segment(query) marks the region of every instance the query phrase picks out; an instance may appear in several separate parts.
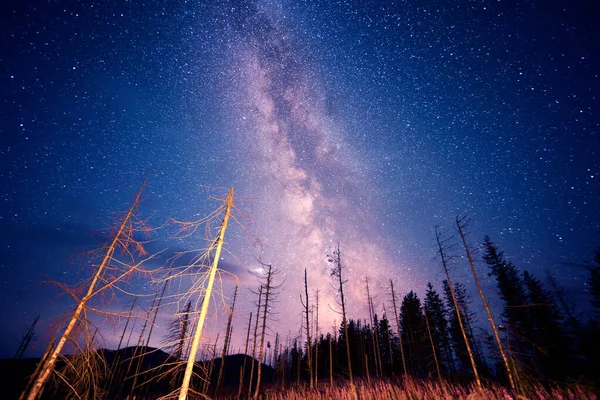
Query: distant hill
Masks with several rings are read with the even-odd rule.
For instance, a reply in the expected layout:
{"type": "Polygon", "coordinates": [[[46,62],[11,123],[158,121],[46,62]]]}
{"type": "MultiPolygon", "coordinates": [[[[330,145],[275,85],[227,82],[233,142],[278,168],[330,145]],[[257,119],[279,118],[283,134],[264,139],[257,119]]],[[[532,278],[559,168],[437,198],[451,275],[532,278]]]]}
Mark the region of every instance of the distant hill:
{"type": "MultiPolygon", "coordinates": [[[[98,355],[103,358],[106,364],[114,375],[113,380],[113,387],[120,388],[121,396],[112,395],[111,399],[118,399],[131,392],[132,379],[137,365],[137,360],[141,359],[140,374],[137,379],[137,383],[149,381],[150,383],[147,388],[147,398],[152,399],[169,392],[169,378],[160,379],[160,375],[166,372],[169,368],[164,365],[174,366],[176,362],[174,358],[160,349],[152,348],[146,348],[142,356],[133,357],[137,354],[142,354],[143,349],[134,346],[118,350],[103,349],[97,350],[98,355]],[[131,370],[128,374],[127,369],[131,370]]],[[[3,378],[2,395],[3,400],[17,399],[25,387],[40,358],[17,359],[0,359],[0,373],[3,378]]],[[[246,358],[245,381],[249,377],[251,366],[251,357],[241,354],[237,354],[224,357],[225,364],[223,386],[225,390],[238,388],[240,371],[246,358]]],[[[273,381],[274,373],[273,368],[262,363],[262,381],[267,384],[273,381]]],[[[222,360],[217,358],[213,361],[211,377],[211,384],[215,386],[222,360]]],[[[210,369],[210,360],[196,363],[195,374],[203,376],[203,369],[210,369]]],[[[55,399],[58,394],[53,387],[51,393],[47,387],[42,399],[55,399]]],[[[108,378],[101,382],[108,387],[108,378]]],[[[254,383],[256,380],[256,366],[255,364],[254,383]]],[[[64,366],[64,362],[60,362],[58,367],[64,366]]],[[[182,364],[181,371],[186,367],[182,364]]]]}

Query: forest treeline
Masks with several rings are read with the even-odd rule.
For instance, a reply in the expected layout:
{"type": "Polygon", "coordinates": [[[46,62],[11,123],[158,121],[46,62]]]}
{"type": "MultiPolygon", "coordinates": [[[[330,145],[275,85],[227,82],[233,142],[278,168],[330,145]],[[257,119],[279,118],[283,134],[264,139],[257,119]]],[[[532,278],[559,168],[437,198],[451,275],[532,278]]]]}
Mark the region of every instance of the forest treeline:
{"type": "MultiPolygon", "coordinates": [[[[277,382],[311,382],[311,371],[319,380],[332,381],[340,377],[359,376],[367,379],[407,375],[414,378],[445,379],[462,383],[472,383],[476,371],[483,380],[509,385],[507,370],[486,321],[477,317],[481,313],[473,307],[472,298],[464,282],[453,282],[452,291],[447,279],[442,281],[442,294],[429,283],[420,297],[416,291],[410,291],[398,301],[392,297],[393,285],[391,280],[388,300],[378,299],[386,311],[381,314],[375,312],[366,280],[365,285],[366,301],[370,311],[369,319],[348,319],[345,325],[343,321],[335,332],[318,333],[311,343],[298,338],[282,340],[277,334],[271,358],[265,361],[275,369],[277,382]],[[473,355],[475,366],[471,363],[469,352],[473,355]]],[[[600,331],[598,323],[600,300],[600,250],[596,252],[594,262],[584,266],[590,271],[587,286],[594,314],[585,316],[575,309],[557,279],[551,275],[546,276],[544,282],[526,270],[520,271],[486,235],[482,242],[484,272],[493,278],[502,306],[496,313],[501,344],[507,356],[516,391],[525,393],[540,384],[550,386],[573,383],[596,385],[600,384],[600,331]]]]}
{"type": "MultiPolygon", "coordinates": [[[[115,228],[109,242],[99,250],[92,277],[73,288],[58,284],[78,302],[74,312],[68,316],[65,330],[51,340],[20,396],[29,400],[43,398],[161,398],[259,398],[274,388],[297,390],[339,387],[340,382],[347,382],[353,390],[397,381],[386,389],[447,385],[444,393],[455,393],[447,387],[472,388],[482,398],[489,398],[490,388],[504,386],[510,395],[525,398],[537,392],[538,398],[552,398],[552,388],[573,388],[581,393],[593,393],[600,385],[600,247],[592,261],[570,267],[587,269],[586,295],[590,304],[588,315],[574,308],[573,302],[557,278],[550,274],[540,277],[513,264],[487,235],[480,244],[471,242],[466,218],[455,218],[456,239],[435,228],[437,259],[446,279],[399,294],[393,278],[387,282],[388,290],[373,294],[367,277],[348,276],[341,244],[326,255],[337,303],[331,307],[340,315],[339,326],[319,327],[320,292],[311,290],[306,269],[298,304],[302,311],[300,332],[284,335],[270,330],[283,284],[276,266],[260,261],[253,312],[239,318],[246,326],[234,328],[245,333],[243,355],[232,355],[231,342],[238,289],[237,284],[229,302],[219,302],[228,315],[225,331],[211,344],[202,336],[229,219],[235,209],[232,187],[218,209],[205,218],[192,222],[172,221],[185,238],[203,229],[207,247],[191,255],[191,262],[153,271],[144,266],[158,254],[148,254],[144,242],[137,239],[139,232],[148,232],[146,220],[136,216],[145,181],[134,201],[115,228]],[[121,318],[126,321],[116,352],[102,349],[102,327],[88,316],[93,313],[121,318]],[[348,309],[344,289],[349,279],[364,279],[364,300],[369,318],[352,318],[348,309]],[[151,305],[135,315],[136,301],[149,295],[132,293],[126,283],[133,276],[158,283],[151,305]],[[149,347],[160,309],[173,311],[173,320],[160,350],[149,347]],[[117,293],[132,297],[131,307],[123,312],[112,311],[100,301],[117,293]],[[458,259],[468,263],[469,277],[453,281],[458,259]],[[186,282],[183,292],[166,289],[178,282],[186,282]],[[134,326],[141,320],[141,329],[135,345],[134,326]],[[62,354],[67,343],[75,350],[69,355],[62,354]],[[546,397],[538,397],[543,390],[550,390],[546,397]],[[485,291],[480,281],[486,277],[485,291]]],[[[34,336],[37,318],[25,335],[14,358],[20,359],[34,336]]]]}

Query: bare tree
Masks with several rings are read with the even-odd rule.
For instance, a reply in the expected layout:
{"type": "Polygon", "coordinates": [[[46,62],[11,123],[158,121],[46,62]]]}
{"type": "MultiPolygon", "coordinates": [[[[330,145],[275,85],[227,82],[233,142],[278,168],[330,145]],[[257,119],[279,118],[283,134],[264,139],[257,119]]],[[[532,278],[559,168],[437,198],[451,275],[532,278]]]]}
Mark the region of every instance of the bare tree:
{"type": "Polygon", "coordinates": [[[403,373],[406,378],[407,372],[406,361],[404,349],[403,345],[402,334],[400,326],[397,308],[396,298],[393,281],[394,280],[390,279],[390,286],[393,306],[399,339],[403,369],[403,373]]]}
{"type": "Polygon", "coordinates": [[[369,284],[368,281],[368,277],[365,277],[367,296],[369,312],[370,320],[372,335],[372,344],[374,353],[375,369],[375,374],[379,377],[382,373],[382,369],[381,354],[379,346],[379,330],[376,321],[375,316],[375,312],[374,308],[373,299],[370,294],[369,284]]]}
{"type": "Polygon", "coordinates": [[[447,242],[442,238],[442,234],[437,226],[435,227],[436,241],[438,245],[438,254],[440,255],[443,268],[444,269],[453,303],[459,325],[465,344],[473,371],[475,380],[478,388],[482,387],[479,375],[478,370],[468,337],[463,324],[463,318],[457,302],[452,281],[450,277],[447,263],[448,259],[446,254],[447,248],[447,242]]]}
{"type": "Polygon", "coordinates": [[[40,316],[38,315],[34,320],[23,337],[17,350],[15,354],[14,359],[21,359],[22,357],[35,335],[35,328],[39,320],[40,316]]]}
{"type": "Polygon", "coordinates": [[[489,320],[492,327],[493,333],[501,356],[507,372],[511,389],[516,393],[517,391],[515,378],[507,356],[505,352],[491,311],[480,284],[476,271],[470,244],[468,243],[466,238],[467,234],[466,229],[468,226],[469,221],[465,217],[461,218],[457,217],[455,221],[458,232],[465,250],[466,254],[474,279],[477,288],[480,295],[489,320]]]}
{"type": "Polygon", "coordinates": [[[315,345],[315,364],[314,368],[315,372],[314,385],[316,389],[318,382],[318,374],[319,340],[320,336],[319,327],[319,290],[316,290],[315,301],[316,306],[315,329],[315,338],[316,336],[315,345]]]}
{"type": "Polygon", "coordinates": [[[351,385],[353,385],[353,378],[351,361],[350,350],[350,346],[348,334],[346,312],[346,304],[343,289],[343,285],[348,281],[344,281],[342,276],[343,266],[339,244],[332,254],[328,256],[328,262],[332,265],[331,272],[331,276],[336,277],[339,285],[337,289],[340,296],[340,300],[337,304],[341,307],[342,321],[342,325],[344,332],[346,344],[346,348],[348,368],[348,373],[351,385]]]}
{"type": "Polygon", "coordinates": [[[234,189],[233,186],[230,190],[225,202],[226,206],[225,210],[225,214],[217,237],[207,251],[210,256],[214,252],[212,265],[208,273],[209,275],[207,286],[206,285],[202,306],[193,338],[192,345],[186,366],[184,376],[179,395],[179,400],[186,400],[188,395],[189,387],[198,348],[212,293],[214,283],[224,239],[225,233],[231,212],[233,201],[234,189]]]}
{"type": "Polygon", "coordinates": [[[261,361],[263,356],[265,337],[267,326],[267,319],[270,313],[269,308],[269,303],[275,301],[279,293],[277,289],[280,289],[282,284],[274,285],[274,277],[280,272],[270,265],[266,265],[261,263],[263,267],[263,275],[259,280],[264,288],[265,298],[263,309],[261,336],[259,350],[257,377],[256,387],[254,393],[254,399],[257,399],[259,393],[261,381],[262,366],[261,361]]]}
{"type": "Polygon", "coordinates": [[[306,300],[304,302],[301,297],[301,302],[304,309],[305,319],[306,342],[307,352],[307,362],[309,378],[309,383],[311,390],[313,387],[313,380],[314,380],[312,368],[312,361],[311,357],[312,353],[311,348],[311,338],[310,334],[309,313],[308,286],[307,288],[307,270],[305,269],[304,279],[306,300]]]}
{"type": "Polygon", "coordinates": [[[243,366],[241,368],[240,373],[239,386],[237,396],[238,399],[239,397],[240,399],[243,386],[244,375],[246,367],[246,363],[248,356],[247,354],[248,352],[249,337],[250,333],[252,317],[252,312],[250,312],[248,323],[247,333],[245,345],[244,356],[243,366]]]}
{"type": "MultiPolygon", "coordinates": [[[[142,194],[147,182],[146,177],[131,206],[126,213],[111,239],[102,250],[102,260],[96,269],[83,295],[79,297],[76,291],[58,282],[54,282],[68,293],[77,301],[77,305],[55,347],[49,356],[45,359],[34,382],[26,396],[27,400],[34,400],[38,398],[43,387],[53,371],[57,360],[68,340],[80,350],[79,356],[72,358],[66,366],[77,376],[78,382],[69,384],[65,373],[57,375],[72,389],[77,392],[79,384],[88,385],[92,379],[92,384],[96,384],[99,376],[98,365],[99,359],[91,350],[95,339],[93,325],[88,318],[88,313],[101,310],[89,307],[88,302],[102,294],[112,293],[113,297],[116,291],[123,291],[119,285],[137,273],[150,273],[142,267],[143,263],[157,255],[153,254],[140,261],[136,261],[138,254],[144,256],[148,255],[142,243],[134,238],[134,235],[145,222],[136,218],[135,213],[142,199],[142,194]],[[119,251],[129,258],[130,263],[116,258],[119,251]],[[84,342],[81,346],[75,337],[78,333],[84,335],[84,342]],[[81,362],[82,368],[78,368],[73,362],[81,362]],[[89,372],[93,372],[91,376],[84,375],[89,372]]],[[[90,389],[96,391],[98,387],[90,389]]]]}
{"type": "Polygon", "coordinates": [[[424,314],[426,325],[428,336],[432,350],[433,355],[436,368],[438,376],[438,379],[442,379],[440,368],[437,356],[436,350],[432,336],[430,327],[429,323],[429,319],[427,313],[427,309],[424,309],[424,314]]]}
{"type": "Polygon", "coordinates": [[[225,358],[227,354],[227,350],[230,342],[230,333],[232,326],[232,320],[234,313],[236,298],[237,297],[238,285],[236,285],[232,301],[232,304],[229,310],[228,323],[227,321],[226,334],[225,339],[223,347],[221,361],[217,383],[215,389],[217,391],[220,387],[222,382],[225,365],[225,358]]]}
{"type": "Polygon", "coordinates": [[[258,331],[260,313],[262,302],[263,286],[262,283],[259,287],[259,294],[258,292],[259,297],[257,305],[256,321],[255,322],[253,338],[253,346],[251,364],[250,378],[249,381],[248,397],[251,397],[252,392],[254,371],[255,366],[257,345],[258,331]]]}
{"type": "MultiPolygon", "coordinates": [[[[389,322],[388,323],[386,330],[386,334],[388,343],[388,349],[390,365],[391,373],[393,377],[395,375],[394,368],[392,345],[390,331],[391,330],[389,322]]],[[[386,321],[390,321],[387,318],[387,314],[386,310],[385,303],[383,303],[383,315],[386,321]]]]}

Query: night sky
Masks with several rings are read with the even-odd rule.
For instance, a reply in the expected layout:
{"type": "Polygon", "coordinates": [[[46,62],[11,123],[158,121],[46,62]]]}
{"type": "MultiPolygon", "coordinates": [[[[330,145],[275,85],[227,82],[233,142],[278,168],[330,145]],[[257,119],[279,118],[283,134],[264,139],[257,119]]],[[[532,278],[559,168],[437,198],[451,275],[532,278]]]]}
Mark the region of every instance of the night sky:
{"type": "MultiPolygon", "coordinates": [[[[320,324],[326,330],[338,316],[326,256],[339,241],[346,270],[349,317],[367,317],[364,277],[369,277],[378,313],[388,299],[387,280],[393,277],[402,295],[412,288],[422,295],[429,280],[439,289],[443,271],[435,258],[434,224],[454,235],[454,217],[467,213],[472,219],[470,240],[478,246],[486,233],[520,269],[527,269],[542,279],[550,270],[582,306],[585,270],[564,264],[589,260],[600,243],[600,46],[599,9],[595,1],[359,1],[41,2],[7,1],[0,13],[0,231],[2,235],[0,269],[0,357],[12,357],[27,326],[40,313],[42,327],[49,326],[74,303],[45,281],[46,277],[73,284],[86,275],[72,256],[104,239],[97,230],[118,221],[116,212],[127,209],[147,173],[151,172],[141,213],[155,227],[170,219],[196,220],[220,204],[208,198],[235,186],[238,223],[232,222],[226,234],[227,247],[222,266],[238,276],[242,285],[234,327],[234,347],[241,345],[257,282],[249,271],[258,269],[257,257],[281,271],[275,282],[284,282],[270,328],[294,339],[300,327],[304,267],[308,270],[309,292],[321,291],[320,324]]],[[[165,260],[176,252],[205,246],[200,234],[177,241],[166,228],[155,232],[150,250],[168,249],[151,267],[165,266],[165,260]]],[[[454,279],[472,285],[464,260],[457,259],[452,270],[454,279]]],[[[222,330],[223,306],[207,328],[206,341],[222,330]]],[[[106,346],[115,346],[114,336],[123,325],[104,323],[106,346]]],[[[172,317],[174,307],[162,309],[158,324],[163,328],[172,317]]],[[[233,279],[224,276],[223,292],[230,297],[233,279]]],[[[29,354],[40,353],[46,342],[41,327],[39,344],[29,354]]],[[[110,309],[124,310],[129,300],[120,298],[110,309]]],[[[138,290],[154,290],[153,284],[134,283],[138,290]]],[[[485,281],[486,291],[493,297],[493,282],[485,281]]],[[[161,329],[152,344],[160,345],[161,329]]]]}

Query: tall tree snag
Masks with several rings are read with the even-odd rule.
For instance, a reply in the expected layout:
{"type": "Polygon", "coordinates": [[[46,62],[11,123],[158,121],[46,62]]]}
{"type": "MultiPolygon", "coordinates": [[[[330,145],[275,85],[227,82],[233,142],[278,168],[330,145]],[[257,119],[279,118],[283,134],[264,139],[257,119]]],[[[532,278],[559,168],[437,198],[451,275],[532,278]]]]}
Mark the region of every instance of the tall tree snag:
{"type": "Polygon", "coordinates": [[[514,375],[507,356],[505,352],[491,311],[480,284],[475,268],[474,261],[472,255],[471,248],[466,239],[467,234],[465,231],[469,221],[464,219],[467,217],[459,218],[457,217],[455,222],[463,245],[465,249],[466,254],[474,279],[477,288],[480,295],[489,320],[492,327],[493,333],[501,356],[506,369],[511,389],[516,393],[516,383],[514,379],[514,375]]]}
{"type": "Polygon", "coordinates": [[[305,289],[305,302],[301,300],[302,305],[304,309],[305,319],[306,342],[307,354],[307,362],[309,378],[309,383],[311,390],[313,387],[313,380],[312,361],[311,357],[312,353],[311,348],[311,339],[310,332],[309,315],[310,317],[309,308],[308,292],[307,281],[307,270],[305,269],[304,279],[305,289]]]}
{"type": "Polygon", "coordinates": [[[212,265],[209,272],[209,279],[207,285],[201,310],[193,339],[179,396],[179,400],[186,400],[188,392],[198,347],[205,319],[207,314],[216,274],[221,251],[233,201],[234,189],[232,186],[226,200],[226,209],[223,221],[217,239],[209,249],[209,253],[214,247],[215,251],[212,265]]]}
{"type": "Polygon", "coordinates": [[[267,327],[266,323],[269,312],[269,303],[277,297],[277,293],[273,292],[282,285],[274,285],[273,282],[274,277],[279,271],[275,269],[270,265],[267,266],[263,265],[264,273],[264,283],[261,285],[264,286],[265,298],[263,309],[262,323],[261,338],[259,350],[257,378],[256,389],[255,387],[254,399],[258,398],[261,383],[262,365],[262,361],[264,349],[265,336],[267,327]]]}
{"type": "Polygon", "coordinates": [[[110,287],[114,287],[116,283],[130,274],[135,267],[132,266],[120,276],[118,276],[111,281],[107,281],[103,274],[113,259],[113,256],[118,247],[129,245],[132,238],[128,237],[132,217],[140,202],[142,194],[147,182],[146,178],[136,196],[133,203],[127,212],[120,225],[118,230],[107,248],[102,260],[95,273],[84,296],[80,300],[72,316],[56,346],[50,355],[45,361],[27,396],[27,400],[35,400],[38,396],[42,388],[48,379],[65,344],[80,318],[85,309],[87,301],[100,291],[110,287]],[[96,287],[99,281],[105,284],[96,291],[96,287]]]}
{"type": "Polygon", "coordinates": [[[390,278],[390,283],[391,293],[394,311],[398,334],[400,346],[404,378],[407,374],[407,371],[405,355],[402,338],[402,334],[398,315],[396,299],[394,288],[393,280],[390,278]]]}
{"type": "Polygon", "coordinates": [[[215,390],[219,389],[221,385],[223,377],[225,365],[225,358],[227,354],[227,350],[230,342],[230,333],[232,326],[232,320],[234,313],[235,304],[237,296],[238,286],[236,285],[232,301],[232,304],[229,310],[229,314],[226,329],[226,334],[223,347],[220,367],[216,386],[215,390]]]}
{"type": "Polygon", "coordinates": [[[332,264],[331,275],[337,279],[339,285],[338,288],[338,292],[340,295],[340,300],[338,303],[341,308],[342,320],[342,325],[345,337],[349,379],[352,386],[353,384],[353,378],[351,361],[350,346],[348,334],[346,312],[346,306],[343,289],[343,285],[348,281],[343,281],[342,274],[343,266],[341,258],[341,252],[338,244],[337,248],[333,252],[333,254],[328,257],[328,261],[332,264]]]}
{"type": "Polygon", "coordinates": [[[482,387],[478,370],[472,350],[464,327],[459,306],[458,305],[454,291],[454,287],[451,280],[448,269],[446,251],[441,233],[437,227],[435,227],[436,241],[438,245],[438,253],[441,258],[443,269],[444,269],[456,314],[460,328],[465,344],[473,371],[475,380],[478,387],[480,390],[482,387]]]}

